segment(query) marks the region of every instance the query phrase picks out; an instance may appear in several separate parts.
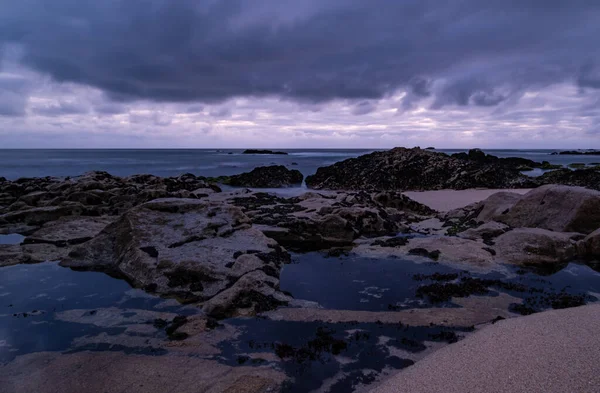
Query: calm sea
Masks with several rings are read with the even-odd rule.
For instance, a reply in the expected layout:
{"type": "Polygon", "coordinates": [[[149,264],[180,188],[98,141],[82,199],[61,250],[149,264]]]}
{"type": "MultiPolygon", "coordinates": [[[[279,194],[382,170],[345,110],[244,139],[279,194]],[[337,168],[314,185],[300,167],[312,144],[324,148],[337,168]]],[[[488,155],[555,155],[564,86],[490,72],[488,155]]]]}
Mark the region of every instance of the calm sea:
{"type": "MultiPolygon", "coordinates": [[[[118,176],[146,173],[162,176],[175,176],[185,173],[207,176],[231,175],[248,171],[258,166],[275,165],[284,165],[292,169],[298,169],[305,175],[313,174],[318,167],[332,164],[338,161],[368,153],[375,150],[337,149],[280,149],[289,155],[243,155],[241,149],[227,149],[223,150],[205,149],[81,149],[74,150],[46,149],[0,149],[0,176],[13,180],[20,177],[67,176],[76,176],[92,170],[102,170],[118,176]]],[[[589,163],[600,162],[600,156],[567,156],[549,155],[554,150],[488,150],[485,152],[501,157],[519,157],[565,165],[574,162],[589,163]]],[[[437,150],[448,153],[466,151],[467,150],[437,150]]]]}

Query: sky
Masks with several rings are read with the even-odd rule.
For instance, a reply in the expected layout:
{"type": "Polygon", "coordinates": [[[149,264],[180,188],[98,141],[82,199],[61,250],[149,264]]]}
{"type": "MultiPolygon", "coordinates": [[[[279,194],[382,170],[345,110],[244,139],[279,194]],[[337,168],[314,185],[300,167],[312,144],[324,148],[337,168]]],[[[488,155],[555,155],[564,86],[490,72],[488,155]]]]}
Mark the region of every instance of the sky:
{"type": "Polygon", "coordinates": [[[512,148],[600,148],[600,0],[115,0],[0,0],[0,148],[144,148],[173,147],[390,148],[394,146],[512,148]]]}

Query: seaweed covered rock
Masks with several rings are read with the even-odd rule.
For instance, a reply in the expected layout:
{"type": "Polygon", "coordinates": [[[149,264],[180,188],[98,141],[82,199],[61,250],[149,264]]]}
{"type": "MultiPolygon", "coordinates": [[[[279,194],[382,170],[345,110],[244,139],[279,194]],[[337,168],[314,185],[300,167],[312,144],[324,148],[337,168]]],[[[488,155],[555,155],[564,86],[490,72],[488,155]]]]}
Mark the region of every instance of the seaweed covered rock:
{"type": "Polygon", "coordinates": [[[11,224],[18,222],[37,225],[65,216],[87,216],[118,215],[135,206],[153,199],[170,197],[183,198],[199,198],[213,192],[221,192],[218,187],[205,181],[205,179],[191,174],[164,178],[151,175],[136,175],[124,178],[113,176],[106,172],[94,171],[77,177],[61,179],[55,178],[25,178],[0,183],[0,226],[6,223],[11,224]],[[201,193],[196,191],[205,190],[201,193]]]}
{"type": "Polygon", "coordinates": [[[231,176],[222,179],[223,183],[233,186],[242,187],[271,188],[289,187],[295,185],[300,185],[304,178],[301,172],[297,170],[290,170],[281,165],[277,166],[258,167],[249,172],[231,176]]]}
{"type": "Polygon", "coordinates": [[[584,187],[596,190],[600,190],[600,168],[587,168],[585,169],[576,169],[578,170],[563,169],[555,170],[547,172],[535,179],[541,184],[559,184],[563,185],[584,187]]]}
{"type": "Polygon", "coordinates": [[[483,188],[513,188],[526,187],[532,183],[531,179],[521,174],[517,167],[501,164],[495,161],[491,162],[452,157],[445,154],[418,148],[409,149],[405,148],[396,148],[388,151],[376,152],[340,162],[327,167],[320,167],[315,174],[306,178],[306,183],[308,187],[316,189],[363,190],[425,190],[483,188]]]}
{"type": "Polygon", "coordinates": [[[407,197],[391,193],[385,194],[354,193],[350,192],[321,194],[311,192],[295,198],[283,198],[264,193],[253,193],[241,194],[228,202],[240,207],[264,233],[287,248],[301,251],[318,250],[332,247],[349,246],[359,237],[373,237],[396,234],[408,230],[408,223],[421,220],[435,214],[432,210],[407,197]]]}
{"type": "Polygon", "coordinates": [[[215,313],[219,318],[240,314],[250,314],[286,303],[290,299],[278,291],[279,274],[282,264],[289,261],[289,254],[273,241],[251,226],[250,220],[239,208],[224,204],[213,204],[193,199],[158,199],[139,206],[125,213],[120,219],[106,227],[97,237],[70,252],[61,265],[77,268],[99,270],[122,275],[135,285],[160,294],[173,296],[183,301],[205,303],[208,313],[215,313]]]}

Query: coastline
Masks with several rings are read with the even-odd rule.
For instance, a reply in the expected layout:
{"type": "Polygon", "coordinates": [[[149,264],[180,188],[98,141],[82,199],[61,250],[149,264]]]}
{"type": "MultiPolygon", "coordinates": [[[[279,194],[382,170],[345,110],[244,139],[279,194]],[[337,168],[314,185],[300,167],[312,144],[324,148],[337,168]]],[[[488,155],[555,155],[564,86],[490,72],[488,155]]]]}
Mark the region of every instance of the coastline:
{"type": "MultiPolygon", "coordinates": [[[[600,191],[569,185],[548,184],[528,189],[516,187],[531,182],[514,166],[522,163],[487,157],[477,160],[461,159],[415,149],[396,149],[327,167],[336,182],[325,176],[315,177],[318,190],[297,186],[302,179],[294,169],[276,165],[217,179],[186,174],[172,178],[144,175],[121,177],[98,171],[71,178],[0,179],[3,200],[0,210],[0,265],[7,278],[3,295],[11,303],[5,347],[12,349],[1,353],[0,379],[14,374],[20,362],[43,358],[50,368],[75,367],[85,359],[76,352],[116,350],[115,361],[147,363],[157,353],[172,365],[178,355],[204,358],[198,368],[235,376],[236,381],[217,376],[209,381],[224,388],[239,389],[250,370],[260,378],[248,391],[285,386],[291,392],[322,390],[331,392],[364,391],[395,372],[419,363],[440,348],[453,344],[498,320],[597,302],[600,285],[595,259],[600,252],[600,191]],[[41,335],[37,322],[48,323],[66,336],[52,346],[33,347],[21,337],[41,335]],[[425,179],[419,171],[403,170],[426,158],[440,172],[430,171],[425,179]],[[23,283],[44,277],[51,286],[36,289],[23,283]],[[325,373],[306,378],[300,369],[319,370],[328,363],[325,373]],[[414,184],[427,191],[402,191],[401,184],[414,184]],[[327,190],[330,184],[350,184],[351,190],[327,190]],[[94,299],[106,289],[113,300],[99,302],[94,299]],[[69,303],[71,285],[79,290],[75,303],[69,303]],[[385,166],[373,172],[372,159],[385,166]],[[480,188],[489,182],[507,187],[480,188]],[[215,184],[220,180],[240,187],[215,184]],[[72,330],[70,323],[86,327],[72,330]],[[449,184],[461,189],[443,188],[449,184]]],[[[78,378],[53,380],[54,388],[86,383],[78,378]]],[[[582,181],[594,186],[595,170],[587,170],[582,181]]],[[[90,361],[105,361],[106,356],[93,356],[90,361]]]]}

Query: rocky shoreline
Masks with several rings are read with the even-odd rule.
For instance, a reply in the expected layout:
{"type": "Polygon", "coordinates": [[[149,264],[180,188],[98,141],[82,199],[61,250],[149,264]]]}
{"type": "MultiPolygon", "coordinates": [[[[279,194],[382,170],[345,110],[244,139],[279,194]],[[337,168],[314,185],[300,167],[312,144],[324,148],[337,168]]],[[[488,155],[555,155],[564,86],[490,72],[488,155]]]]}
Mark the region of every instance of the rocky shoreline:
{"type": "MultiPolygon", "coordinates": [[[[495,274],[515,271],[556,272],[573,261],[598,269],[600,250],[600,171],[558,169],[533,179],[520,173],[528,167],[549,168],[549,164],[497,158],[474,151],[454,157],[428,150],[399,148],[351,159],[320,169],[305,181],[312,190],[293,198],[242,188],[224,191],[217,182],[244,187],[284,187],[302,182],[302,174],[282,167],[262,167],[242,175],[213,179],[189,174],[168,178],[142,174],[123,178],[97,171],[75,178],[0,179],[0,234],[21,234],[25,238],[14,244],[0,244],[0,267],[54,261],[76,270],[103,272],[126,280],[137,289],[191,306],[199,312],[198,316],[165,322],[171,339],[181,340],[188,350],[214,334],[232,318],[257,317],[273,320],[339,323],[351,321],[401,323],[421,326],[451,320],[462,329],[491,321],[490,315],[506,317],[536,312],[548,308],[565,308],[596,300],[590,296],[543,292],[546,300],[528,303],[513,296],[528,290],[499,279],[480,278],[469,274],[495,274]],[[336,260],[348,257],[369,260],[385,260],[452,268],[458,272],[423,275],[414,299],[423,299],[433,308],[402,312],[404,305],[389,304],[388,310],[373,314],[325,309],[316,301],[299,298],[281,289],[281,272],[296,256],[312,253],[336,260]],[[478,202],[449,211],[439,212],[404,195],[403,191],[478,188],[508,189],[478,202]],[[496,299],[497,305],[484,296],[495,290],[507,291],[511,297],[496,299]],[[455,309],[436,309],[436,304],[451,301],[465,301],[455,309]],[[533,188],[524,195],[510,192],[510,188],[533,188]]],[[[324,333],[309,342],[335,352],[344,348],[335,334],[324,333]]],[[[309,355],[315,347],[276,347],[275,354],[283,359],[309,355]]],[[[285,378],[264,368],[269,381],[250,392],[280,385],[285,378]]]]}

